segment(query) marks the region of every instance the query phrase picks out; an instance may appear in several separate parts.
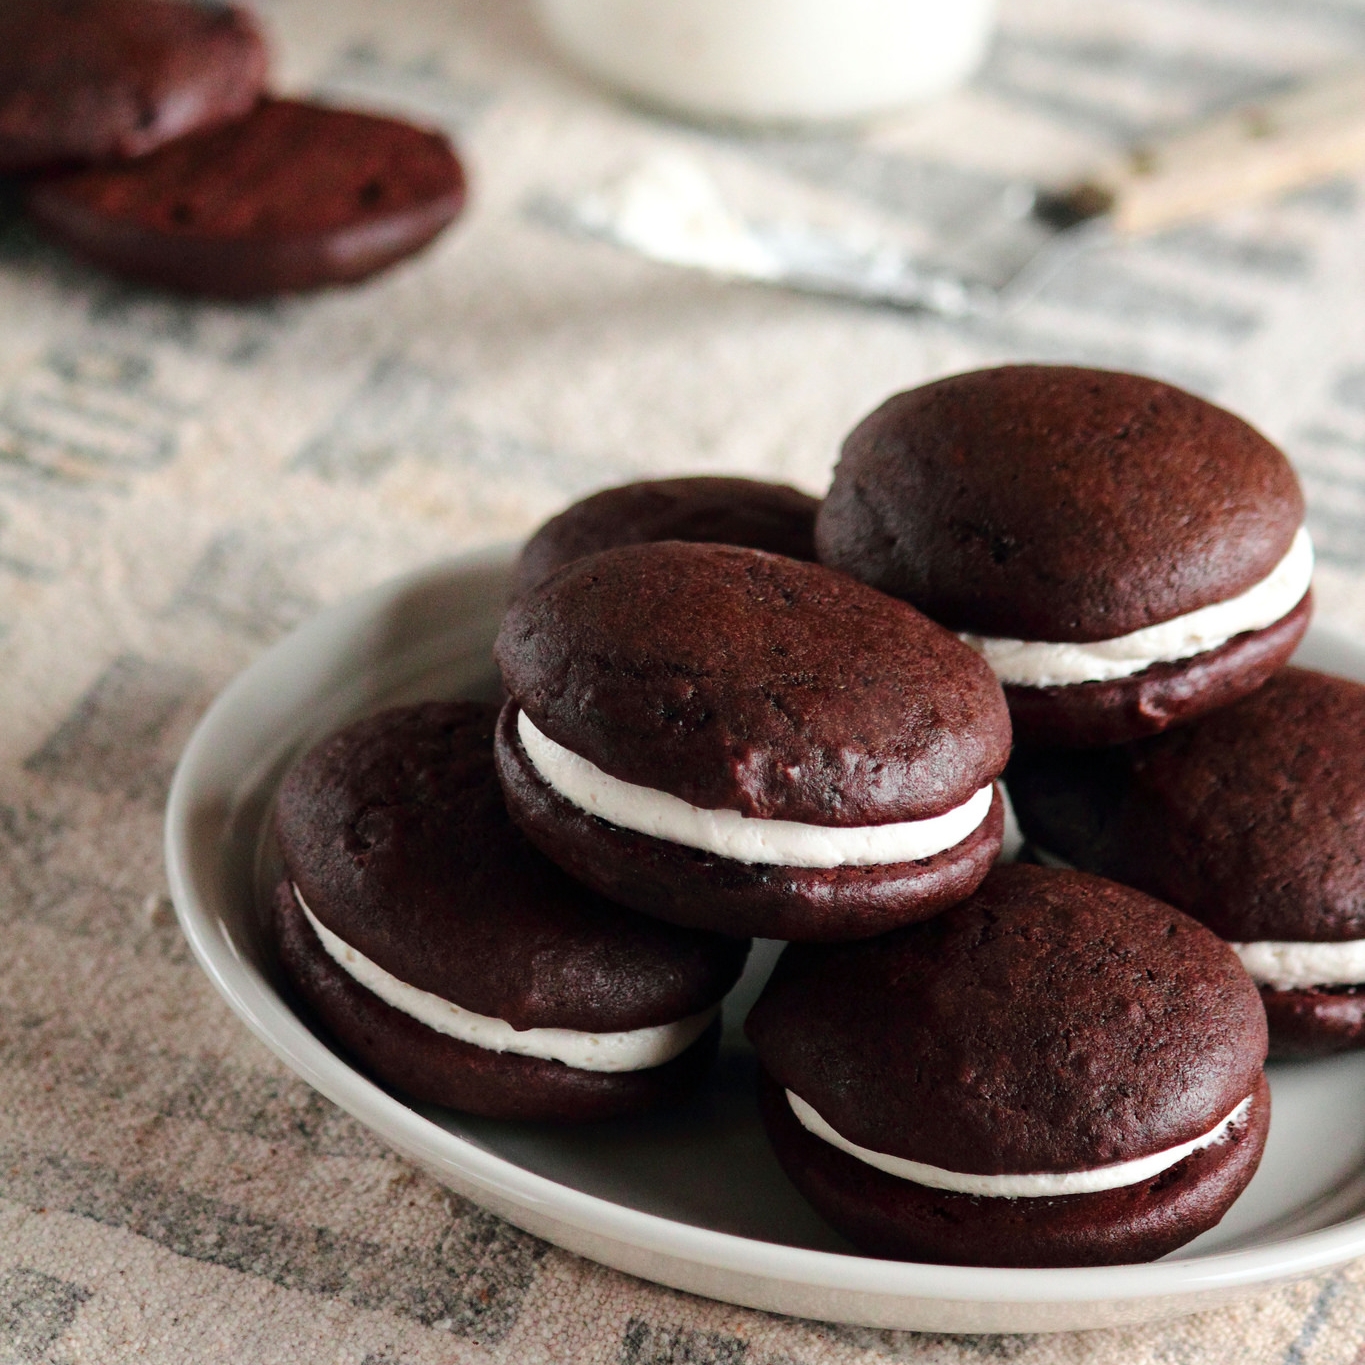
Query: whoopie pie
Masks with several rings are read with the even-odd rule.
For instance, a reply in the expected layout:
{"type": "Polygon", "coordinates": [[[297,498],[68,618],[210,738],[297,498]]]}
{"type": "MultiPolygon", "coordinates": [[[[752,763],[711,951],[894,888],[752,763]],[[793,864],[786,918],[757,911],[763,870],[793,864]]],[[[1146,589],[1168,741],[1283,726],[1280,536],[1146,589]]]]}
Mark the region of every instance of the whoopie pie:
{"type": "Polygon", "coordinates": [[[580,1121],[629,1114],[670,1101],[700,1082],[718,1050],[720,1001],[742,972],[747,941],[671,926],[617,906],[573,882],[526,843],[507,817],[491,756],[497,708],[473,703],[431,703],[391,710],[350,725],[306,754],[287,776],[277,798],[276,829],[286,873],[275,895],[274,912],[281,964],[295,988],[337,1041],[370,1073],[411,1098],[497,1118],[580,1121]]]}
{"type": "Polygon", "coordinates": [[[621,545],[673,540],[741,545],[806,560],[815,560],[814,527],[819,501],[789,486],[742,478],[701,476],[636,482],[603,490],[575,503],[545,523],[524,545],[514,572],[513,593],[519,596],[566,564],[596,552],[621,545]]]}
{"type": "Polygon", "coordinates": [[[1018,757],[1008,778],[1022,828],[1045,856],[1133,885],[1186,911],[1231,943],[1261,991],[1270,1024],[1270,1046],[1274,1055],[1313,1055],[1365,1045],[1365,687],[1353,681],[1296,668],[1285,668],[1254,694],[1187,727],[1105,752],[1031,753],[1018,757]]]}
{"type": "Polygon", "coordinates": [[[1004,685],[1020,745],[1104,745],[1159,731],[1247,695],[1287,660],[1308,624],[1313,557],[1299,484],[1283,453],[1238,417],[1171,385],[1139,376],[1063,366],[1020,365],[958,375],[891,398],[851,432],[816,526],[820,560],[911,603],[967,640],[989,660],[1004,685]]]}
{"type": "Polygon", "coordinates": [[[1261,1156],[1269,1122],[1265,1019],[1255,987],[1229,946],[1188,916],[1129,888],[1082,874],[1019,865],[996,868],[971,898],[934,918],[858,944],[788,946],[745,1025],[761,1063],[761,1110],[775,1153],[793,1183],[827,1221],[869,1255],[946,1263],[1007,1266],[1077,1266],[1156,1259],[1217,1223],[1252,1177],[1261,1156]]]}
{"type": "Polygon", "coordinates": [[[1001,843],[1002,807],[995,781],[1007,758],[1011,734],[1003,695],[988,666],[967,646],[905,604],[821,566],[746,548],[669,541],[611,549],[569,565],[512,604],[494,649],[510,699],[499,722],[497,758],[509,809],[530,839],[576,878],[623,904],[673,922],[734,934],[796,939],[853,939],[924,917],[966,896],[985,875],[1001,843]]]}

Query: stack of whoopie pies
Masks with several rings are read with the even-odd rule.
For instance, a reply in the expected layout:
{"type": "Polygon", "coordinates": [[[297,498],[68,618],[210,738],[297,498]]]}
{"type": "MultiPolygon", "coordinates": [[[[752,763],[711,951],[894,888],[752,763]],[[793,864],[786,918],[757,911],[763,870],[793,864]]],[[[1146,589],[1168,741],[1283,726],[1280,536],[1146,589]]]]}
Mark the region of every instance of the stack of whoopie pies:
{"type": "Polygon", "coordinates": [[[465,196],[464,171],[445,136],[390,118],[266,95],[267,53],[259,28],[248,12],[233,5],[203,5],[187,0],[8,0],[0,11],[0,174],[20,176],[25,205],[40,230],[76,254],[132,279],[197,294],[243,299],[362,279],[423,247],[460,212],[465,196]]]}
{"type": "Polygon", "coordinates": [[[287,871],[275,906],[285,968],[319,1016],[372,1073],[413,1096],[485,1113],[564,1120],[639,1110],[697,1084],[714,1049],[717,1006],[740,972],[750,934],[790,941],[746,1026],[760,1063],[760,1109],[781,1166],[827,1220],[870,1254],[975,1264],[1079,1266],[1159,1257],[1217,1222],[1256,1171],[1268,1129],[1267,1035],[1281,1051],[1335,1048],[1364,1036],[1365,880],[1365,687],[1283,667],[1309,622],[1312,561],[1297,481],[1280,451],[1231,414],[1153,379],[1060,367],[1020,366],[959,376],[892,399],[852,432],[825,503],[751,480],[675,479],[611,490],[574,505],[527,543],[495,652],[508,698],[499,715],[464,703],[400,709],[352,726],[305,757],[282,789],[277,825],[287,871]],[[1002,774],[1045,866],[1001,864],[1002,774]]]}

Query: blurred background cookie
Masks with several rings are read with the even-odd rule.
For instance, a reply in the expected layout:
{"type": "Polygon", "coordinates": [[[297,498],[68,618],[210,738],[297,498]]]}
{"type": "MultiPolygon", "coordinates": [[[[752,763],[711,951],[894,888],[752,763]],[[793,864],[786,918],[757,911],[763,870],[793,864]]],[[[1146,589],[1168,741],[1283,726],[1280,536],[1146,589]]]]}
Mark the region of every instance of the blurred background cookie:
{"type": "Polygon", "coordinates": [[[286,293],[360,280],[421,249],[461,212],[466,178],[454,150],[444,135],[386,117],[292,100],[266,99],[240,121],[177,141],[140,160],[44,177],[28,192],[28,210],[43,232],[77,254],[119,275],[188,293],[234,298],[286,293]]]}
{"type": "Polygon", "coordinates": [[[187,4],[176,0],[8,0],[0,9],[0,173],[22,172],[55,165],[140,157],[171,140],[247,115],[264,91],[268,54],[257,24],[245,10],[232,6],[187,4]]]}

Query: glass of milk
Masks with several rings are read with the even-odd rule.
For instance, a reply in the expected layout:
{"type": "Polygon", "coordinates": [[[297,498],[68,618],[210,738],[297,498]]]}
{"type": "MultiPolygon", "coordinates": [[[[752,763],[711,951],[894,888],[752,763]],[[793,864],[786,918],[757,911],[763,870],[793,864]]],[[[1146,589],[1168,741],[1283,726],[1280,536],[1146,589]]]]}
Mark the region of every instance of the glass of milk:
{"type": "Polygon", "coordinates": [[[639,99],[694,118],[764,123],[827,122],[861,119],[940,96],[967,78],[983,58],[993,27],[995,0],[534,0],[544,28],[564,53],[591,75],[639,99]]]}

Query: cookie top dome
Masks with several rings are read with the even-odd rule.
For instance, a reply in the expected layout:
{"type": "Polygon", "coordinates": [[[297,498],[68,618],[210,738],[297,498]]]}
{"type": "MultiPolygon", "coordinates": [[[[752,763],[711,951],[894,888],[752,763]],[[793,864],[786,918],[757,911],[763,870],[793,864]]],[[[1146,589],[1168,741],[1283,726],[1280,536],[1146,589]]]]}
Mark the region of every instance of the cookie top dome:
{"type": "Polygon", "coordinates": [[[700,808],[736,810],[746,816],[834,826],[869,825],[932,817],[963,803],[1000,773],[1008,755],[1010,730],[1003,694],[988,666],[954,636],[906,605],[826,568],[750,549],[708,544],[661,542],[610,550],[571,565],[513,604],[494,648],[507,690],[532,723],[552,740],[620,780],[672,794],[700,808]]]}
{"type": "Polygon", "coordinates": [[[994,869],[974,896],[931,920],[856,944],[788,947],[745,1027],[769,1076],[812,1106],[841,1136],[862,1147],[955,1171],[988,1174],[1054,1172],[1089,1169],[1170,1150],[1211,1130],[1253,1092],[1268,1050],[1265,1019],[1255,987],[1228,946],[1191,918],[1139,892],[1087,875],[1019,865],[994,869]]]}
{"type": "Polygon", "coordinates": [[[601,550],[628,544],[673,540],[740,545],[807,560],[815,559],[814,526],[819,501],[788,486],[734,477],[687,477],[636,482],[600,491],[576,503],[544,524],[524,545],[514,573],[513,594],[521,595],[564,565],[601,550]]]}
{"type": "Polygon", "coordinates": [[[269,57],[258,25],[246,10],[235,6],[185,3],[180,0],[8,0],[0,9],[0,173],[8,174],[67,164],[140,157],[171,140],[247,115],[263,92],[269,57]]]}
{"type": "Polygon", "coordinates": [[[239,119],[169,143],[144,158],[43,177],[28,187],[26,209],[38,228],[63,246],[113,271],[155,284],[214,297],[244,299],[360,280],[421,248],[457,216],[465,203],[466,181],[462,163],[445,135],[391,117],[294,99],[264,98],[239,119]]]}
{"type": "Polygon", "coordinates": [[[1305,511],[1295,473],[1279,450],[1240,418],[1169,384],[1135,375],[1064,366],[1018,365],[957,375],[893,397],[861,422],[848,437],[816,527],[820,560],[907,601],[951,629],[1013,639],[1084,642],[1114,638],[1237,596],[1268,576],[1288,552],[1305,511]]]}

